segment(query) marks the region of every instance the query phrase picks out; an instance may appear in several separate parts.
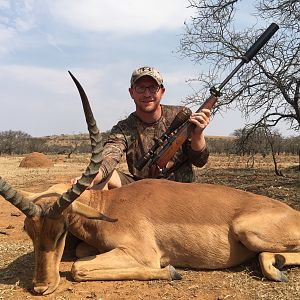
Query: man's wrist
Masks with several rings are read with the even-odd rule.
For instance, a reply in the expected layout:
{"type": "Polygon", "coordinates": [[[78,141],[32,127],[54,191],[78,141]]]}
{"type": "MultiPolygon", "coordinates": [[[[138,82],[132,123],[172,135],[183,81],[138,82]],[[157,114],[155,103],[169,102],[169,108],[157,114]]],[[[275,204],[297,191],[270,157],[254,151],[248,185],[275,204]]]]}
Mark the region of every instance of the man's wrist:
{"type": "Polygon", "coordinates": [[[202,132],[200,134],[192,133],[191,140],[191,147],[193,151],[197,151],[202,152],[206,147],[206,143],[204,135],[202,130],[202,132]]]}

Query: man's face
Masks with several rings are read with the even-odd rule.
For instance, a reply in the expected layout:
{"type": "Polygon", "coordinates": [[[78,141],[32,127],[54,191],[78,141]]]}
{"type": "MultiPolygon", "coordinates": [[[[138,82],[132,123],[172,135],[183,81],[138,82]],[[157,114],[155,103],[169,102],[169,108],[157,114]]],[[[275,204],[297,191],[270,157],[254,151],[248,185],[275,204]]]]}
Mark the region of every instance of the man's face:
{"type": "Polygon", "coordinates": [[[158,108],[163,95],[165,90],[164,88],[159,86],[153,78],[149,76],[143,76],[134,83],[133,87],[129,88],[129,92],[136,105],[136,111],[146,113],[154,113],[158,108]]]}

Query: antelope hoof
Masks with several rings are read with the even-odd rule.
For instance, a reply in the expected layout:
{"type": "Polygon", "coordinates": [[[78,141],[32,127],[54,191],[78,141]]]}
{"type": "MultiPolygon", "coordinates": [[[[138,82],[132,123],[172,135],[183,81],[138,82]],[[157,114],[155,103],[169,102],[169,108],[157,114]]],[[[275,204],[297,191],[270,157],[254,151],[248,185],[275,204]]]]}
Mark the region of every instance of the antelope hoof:
{"type": "Polygon", "coordinates": [[[33,289],[36,294],[43,295],[47,295],[52,293],[56,290],[57,286],[50,287],[46,285],[44,286],[38,286],[33,288],[33,289]]]}
{"type": "Polygon", "coordinates": [[[60,281],[60,278],[54,282],[50,283],[34,283],[33,290],[36,294],[41,295],[46,295],[50,294],[54,292],[58,286],[60,281]]]}
{"type": "Polygon", "coordinates": [[[33,289],[36,294],[42,294],[47,291],[48,287],[47,285],[43,286],[35,286],[33,289]]]}
{"type": "Polygon", "coordinates": [[[171,277],[171,280],[181,280],[182,278],[182,277],[176,270],[173,266],[170,265],[168,266],[171,277]]]}
{"type": "Polygon", "coordinates": [[[285,257],[281,255],[276,254],[275,257],[275,262],[274,266],[276,269],[277,281],[284,282],[288,282],[288,280],[287,278],[282,271],[280,271],[284,266],[286,262],[285,257]]]}
{"type": "Polygon", "coordinates": [[[277,281],[284,282],[288,282],[288,280],[286,276],[285,277],[284,273],[277,269],[276,268],[277,277],[277,281]]]}

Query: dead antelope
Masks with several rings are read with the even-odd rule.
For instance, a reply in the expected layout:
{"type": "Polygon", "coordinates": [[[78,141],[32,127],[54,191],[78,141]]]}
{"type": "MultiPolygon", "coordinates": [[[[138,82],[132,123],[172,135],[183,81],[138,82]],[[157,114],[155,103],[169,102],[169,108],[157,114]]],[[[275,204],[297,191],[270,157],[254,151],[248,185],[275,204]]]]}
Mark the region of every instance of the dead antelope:
{"type": "Polygon", "coordinates": [[[67,230],[90,246],[78,250],[79,256],[87,255],[74,262],[71,273],[76,281],[99,280],[141,280],[164,279],[169,280],[182,278],[174,268],[219,269],[238,265],[259,254],[259,260],[262,272],[267,278],[277,281],[287,281],[286,277],[279,269],[284,266],[300,264],[300,213],[283,203],[263,196],[219,185],[178,183],[170,181],[154,179],[142,180],[120,188],[108,191],[94,190],[85,190],[97,172],[101,160],[100,137],[86,95],[80,85],[73,76],[81,96],[92,143],[92,155],[90,164],[80,180],[64,194],[69,187],[63,184],[57,185],[42,194],[17,193],[0,177],[0,194],[19,209],[26,215],[25,228],[33,242],[35,255],[35,270],[33,278],[34,292],[45,295],[53,292],[59,284],[59,266],[65,243],[67,230]]]}

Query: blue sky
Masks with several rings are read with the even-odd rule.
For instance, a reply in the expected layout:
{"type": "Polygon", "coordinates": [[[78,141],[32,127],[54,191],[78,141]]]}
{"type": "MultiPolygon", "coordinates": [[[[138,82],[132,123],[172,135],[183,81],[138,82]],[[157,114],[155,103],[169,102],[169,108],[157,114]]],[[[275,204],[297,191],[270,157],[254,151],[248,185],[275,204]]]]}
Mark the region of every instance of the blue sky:
{"type": "MultiPolygon", "coordinates": [[[[9,130],[21,130],[34,136],[42,136],[56,134],[69,134],[87,132],[78,92],[67,72],[69,69],[82,84],[90,100],[100,130],[105,131],[134,110],[134,104],[128,93],[129,82],[132,71],[136,68],[145,65],[156,66],[164,77],[166,93],[162,103],[169,104],[180,104],[186,96],[193,93],[193,87],[187,84],[186,80],[196,76],[200,67],[186,59],[182,59],[177,51],[180,41],[180,37],[184,32],[184,22],[194,13],[185,0],[125,0],[121,1],[113,0],[0,0],[0,106],[1,110],[0,131],[9,130]]],[[[220,116],[214,117],[206,131],[206,135],[229,136],[234,130],[243,127],[245,123],[239,112],[229,111],[220,116]]]]}

